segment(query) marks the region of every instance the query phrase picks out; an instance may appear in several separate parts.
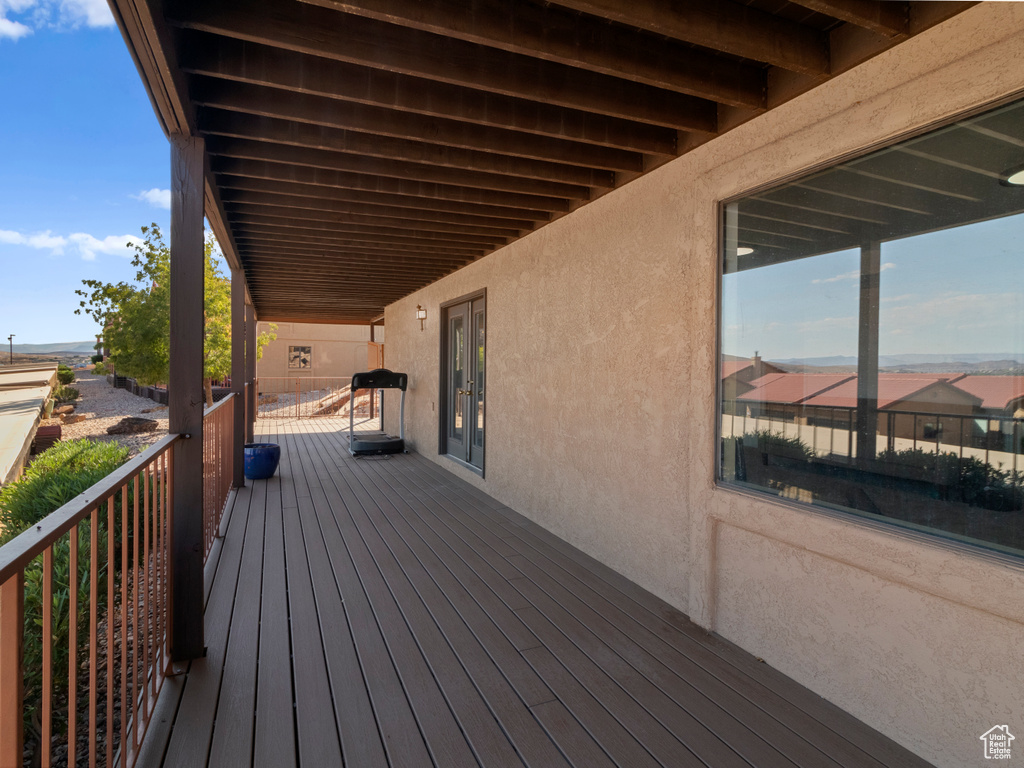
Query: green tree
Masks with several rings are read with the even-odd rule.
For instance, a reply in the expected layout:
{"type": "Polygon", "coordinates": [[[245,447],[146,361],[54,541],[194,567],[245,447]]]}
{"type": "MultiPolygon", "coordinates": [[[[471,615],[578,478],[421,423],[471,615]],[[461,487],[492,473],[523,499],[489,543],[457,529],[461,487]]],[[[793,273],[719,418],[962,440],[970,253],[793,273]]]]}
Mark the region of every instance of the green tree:
{"type": "MultiPolygon", "coordinates": [[[[103,327],[103,346],[110,350],[109,363],[118,374],[131,377],[143,385],[164,384],[169,379],[170,277],[170,252],[156,223],[141,228],[144,243],[128,245],[134,252],[131,264],[136,270],[134,282],[105,283],[97,280],[82,280],[87,290],[75,290],[82,299],[76,313],[86,312],[103,327]]],[[[215,255],[215,241],[209,233],[205,241],[204,306],[204,384],[207,406],[212,405],[212,380],[225,378],[230,374],[231,354],[230,280],[223,275],[215,255]]],[[[273,324],[270,333],[261,333],[257,339],[257,359],[261,358],[263,346],[276,338],[273,324]]]]}

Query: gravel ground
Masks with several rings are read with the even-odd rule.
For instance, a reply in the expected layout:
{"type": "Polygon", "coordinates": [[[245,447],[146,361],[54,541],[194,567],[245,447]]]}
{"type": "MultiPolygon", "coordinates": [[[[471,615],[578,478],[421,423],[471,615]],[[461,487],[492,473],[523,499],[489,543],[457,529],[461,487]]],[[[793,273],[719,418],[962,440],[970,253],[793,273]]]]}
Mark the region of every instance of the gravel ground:
{"type": "Polygon", "coordinates": [[[73,424],[64,424],[58,419],[42,420],[41,425],[62,425],[62,440],[85,438],[117,442],[130,448],[133,455],[141,452],[167,434],[168,428],[167,406],[162,406],[147,398],[134,395],[124,390],[111,387],[104,376],[97,376],[87,373],[80,373],[72,386],[80,390],[80,398],[74,403],[75,413],[87,416],[87,420],[73,424]],[[137,416],[157,420],[158,428],[153,432],[127,435],[108,435],[105,430],[127,416],[137,416]]]}

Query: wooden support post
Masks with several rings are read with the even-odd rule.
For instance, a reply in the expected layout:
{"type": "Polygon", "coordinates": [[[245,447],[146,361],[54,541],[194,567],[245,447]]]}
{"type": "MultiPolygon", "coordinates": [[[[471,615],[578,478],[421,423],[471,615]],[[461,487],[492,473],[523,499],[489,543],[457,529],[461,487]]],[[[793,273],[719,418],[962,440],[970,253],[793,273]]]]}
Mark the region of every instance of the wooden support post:
{"type": "Polygon", "coordinates": [[[246,442],[254,442],[254,426],[257,412],[258,398],[256,383],[256,357],[257,353],[256,342],[256,320],[254,308],[250,303],[245,305],[245,327],[246,331],[245,354],[245,380],[249,385],[249,419],[246,425],[246,442]]]}
{"type": "MultiPolygon", "coordinates": [[[[370,391],[369,406],[369,412],[370,419],[374,419],[376,410],[375,405],[375,390],[371,389],[370,391]]],[[[371,343],[375,342],[375,327],[372,321],[369,326],[370,340],[371,343]]],[[[355,397],[354,392],[350,392],[350,409],[354,407],[355,397]]]]}
{"type": "Polygon", "coordinates": [[[0,766],[21,766],[23,759],[23,667],[22,663],[24,626],[24,572],[20,570],[0,585],[0,766]]]}
{"type": "Polygon", "coordinates": [[[861,247],[858,357],[857,402],[856,420],[857,442],[857,464],[864,467],[875,459],[878,413],[879,313],[880,309],[880,243],[874,242],[861,247]]]}
{"type": "Polygon", "coordinates": [[[233,487],[239,488],[245,486],[244,469],[244,447],[246,428],[246,405],[244,401],[246,376],[245,355],[246,326],[245,319],[245,287],[244,274],[240,268],[231,272],[231,374],[232,390],[235,396],[233,413],[231,466],[233,487]]]}
{"type": "Polygon", "coordinates": [[[171,209],[169,429],[186,437],[174,445],[172,552],[171,645],[172,662],[202,657],[204,645],[203,608],[204,587],[203,568],[203,421],[204,401],[203,378],[204,324],[204,174],[205,143],[202,138],[174,134],[170,137],[172,205],[171,209]]]}

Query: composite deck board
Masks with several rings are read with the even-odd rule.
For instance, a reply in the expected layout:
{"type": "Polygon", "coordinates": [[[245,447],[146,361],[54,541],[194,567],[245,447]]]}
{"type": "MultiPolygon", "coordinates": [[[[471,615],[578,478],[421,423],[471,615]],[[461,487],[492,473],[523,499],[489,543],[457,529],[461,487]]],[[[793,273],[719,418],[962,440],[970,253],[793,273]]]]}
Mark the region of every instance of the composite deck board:
{"type": "Polygon", "coordinates": [[[262,583],[262,600],[260,626],[257,704],[255,715],[254,766],[287,768],[295,763],[293,692],[290,657],[291,649],[288,616],[289,611],[283,538],[280,483],[252,482],[254,496],[266,495],[262,572],[249,572],[248,577],[262,583]]]}
{"type": "MultiPolygon", "coordinates": [[[[684,656],[693,654],[724,680],[749,696],[754,706],[768,706],[772,715],[784,719],[791,731],[817,747],[820,758],[813,752],[807,753],[798,741],[789,743],[785,749],[790,758],[806,755],[811,765],[878,766],[912,760],[911,765],[928,764],[905,754],[903,750],[858,721],[849,727],[853,739],[848,740],[833,730],[846,732],[842,724],[849,716],[782,675],[767,675],[764,665],[697,628],[684,616],[601,564],[461,481],[438,485],[429,477],[438,473],[435,464],[421,460],[421,468],[426,474],[422,485],[440,489],[451,504],[458,508],[466,496],[504,515],[502,540],[507,543],[519,539],[526,548],[524,554],[534,550],[546,555],[545,565],[588,592],[604,615],[616,617],[619,611],[636,620],[640,629],[632,639],[642,645],[649,642],[648,624],[659,639],[666,640],[684,656]],[[793,690],[804,709],[794,706],[779,693],[793,690]],[[814,714],[821,712],[830,727],[821,728],[814,714]],[[732,666],[739,663],[745,668],[737,672],[732,666]]],[[[776,732],[770,722],[766,733],[776,732]]]]}
{"type": "Polygon", "coordinates": [[[171,727],[154,729],[167,746],[147,744],[145,766],[212,766],[493,766],[601,768],[605,766],[867,768],[928,765],[891,741],[736,647],[702,630],[675,609],[430,460],[413,453],[382,459],[353,459],[347,452],[347,425],[334,418],[259,423],[260,437],[282,444],[281,470],[270,481],[250,481],[235,493],[206,609],[207,652],[167,689],[179,701],[171,727]]]}
{"type": "MultiPolygon", "coordinates": [[[[373,482],[373,476],[361,477],[363,469],[369,474],[378,462],[355,463],[354,480],[358,480],[367,493],[375,492],[377,511],[369,510],[369,517],[381,539],[391,551],[418,596],[409,602],[425,606],[475,686],[526,765],[556,767],[569,765],[536,719],[531,716],[524,704],[553,701],[554,696],[456,580],[447,578],[443,564],[406,523],[398,505],[405,507],[404,500],[388,494],[387,487],[373,482]],[[517,693],[521,687],[526,694],[527,702],[517,693]],[[469,619],[465,619],[459,609],[469,614],[469,619]],[[518,687],[510,683],[514,678],[520,683],[518,687]],[[449,588],[447,593],[441,588],[442,584],[449,588]]],[[[335,455],[329,445],[322,443],[327,456],[335,455]]]]}
{"type": "MultiPolygon", "coordinates": [[[[428,683],[420,693],[426,707],[447,707],[461,729],[463,745],[468,744],[481,763],[502,766],[522,765],[473,683],[448,644],[406,575],[369,520],[377,504],[342,466],[332,475],[335,488],[343,499],[347,512],[339,515],[339,525],[354,544],[355,558],[365,564],[364,574],[375,565],[381,580],[373,588],[381,592],[379,603],[386,616],[398,610],[409,629],[409,638],[415,642],[426,666],[433,675],[433,682],[427,681],[421,669],[414,670],[416,684],[428,683]],[[437,700],[436,692],[440,692],[445,700],[437,700]],[[382,591],[387,588],[390,598],[382,591]]],[[[456,731],[449,728],[447,741],[438,740],[435,758],[443,765],[474,765],[475,758],[458,747],[456,731]]],[[[407,643],[396,650],[410,663],[416,657],[412,646],[407,643]]],[[[315,451],[310,464],[317,469],[324,469],[322,453],[315,451]]],[[[437,717],[437,711],[426,710],[423,715],[437,717]]]]}
{"type": "Polygon", "coordinates": [[[159,753],[163,765],[190,768],[208,765],[209,750],[220,691],[220,685],[241,564],[244,543],[254,500],[251,493],[243,493],[235,498],[221,554],[217,564],[217,573],[206,608],[205,621],[206,657],[190,662],[186,676],[175,678],[178,683],[184,678],[180,693],[180,701],[168,739],[166,751],[159,753]]]}

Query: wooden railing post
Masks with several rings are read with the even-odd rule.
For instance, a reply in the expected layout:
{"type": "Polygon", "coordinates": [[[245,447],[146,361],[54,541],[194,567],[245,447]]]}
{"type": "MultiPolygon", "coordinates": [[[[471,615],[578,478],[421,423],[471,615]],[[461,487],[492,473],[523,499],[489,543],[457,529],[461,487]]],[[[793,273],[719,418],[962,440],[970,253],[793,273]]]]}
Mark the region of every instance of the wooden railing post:
{"type": "Polygon", "coordinates": [[[20,570],[0,585],[0,768],[20,768],[23,760],[23,689],[22,666],[24,611],[24,572],[20,570]]]}
{"type": "Polygon", "coordinates": [[[256,357],[257,353],[256,344],[256,321],[254,309],[250,303],[245,305],[245,331],[246,335],[245,348],[245,380],[249,385],[249,416],[246,424],[245,435],[245,442],[249,443],[254,442],[254,425],[257,414],[258,396],[256,381],[256,357]]]}
{"type": "Polygon", "coordinates": [[[204,185],[205,143],[203,138],[176,134],[171,136],[172,206],[171,210],[169,431],[187,437],[176,443],[173,457],[172,500],[171,649],[173,662],[201,657],[204,645],[203,616],[203,537],[204,515],[203,452],[204,246],[204,185]]]}
{"type": "Polygon", "coordinates": [[[240,268],[231,272],[231,376],[232,390],[235,395],[232,430],[233,439],[230,463],[231,467],[232,485],[237,488],[245,486],[244,471],[244,453],[246,404],[243,400],[246,393],[245,382],[245,289],[244,274],[240,268]]]}

